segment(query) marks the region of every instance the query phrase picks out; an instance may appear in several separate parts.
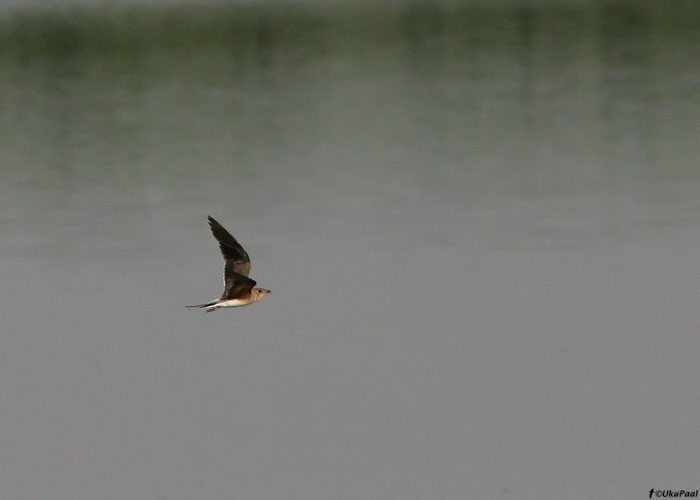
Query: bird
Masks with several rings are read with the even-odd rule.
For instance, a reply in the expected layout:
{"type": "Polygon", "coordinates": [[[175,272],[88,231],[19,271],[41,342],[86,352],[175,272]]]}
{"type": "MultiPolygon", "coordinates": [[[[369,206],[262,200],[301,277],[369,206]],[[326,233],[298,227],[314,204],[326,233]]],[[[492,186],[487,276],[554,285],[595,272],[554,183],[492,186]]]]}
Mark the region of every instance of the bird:
{"type": "Polygon", "coordinates": [[[212,217],[208,216],[209,225],[214,236],[218,242],[225,262],[224,273],[224,290],[221,298],[203,304],[186,306],[192,308],[204,308],[208,313],[219,308],[239,307],[251,304],[258,301],[272,291],[254,286],[258,283],[249,277],[251,266],[250,258],[245,250],[231,234],[212,217]]]}

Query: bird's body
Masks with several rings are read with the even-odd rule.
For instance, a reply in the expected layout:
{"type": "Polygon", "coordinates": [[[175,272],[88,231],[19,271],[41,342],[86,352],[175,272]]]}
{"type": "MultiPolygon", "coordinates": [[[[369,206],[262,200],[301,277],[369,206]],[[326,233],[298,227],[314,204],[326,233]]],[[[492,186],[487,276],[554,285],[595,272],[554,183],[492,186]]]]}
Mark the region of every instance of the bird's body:
{"type": "Polygon", "coordinates": [[[224,277],[224,291],[221,297],[205,304],[195,305],[186,307],[205,308],[207,313],[219,308],[240,307],[256,302],[266,295],[270,293],[269,289],[255,288],[256,282],[248,277],[251,266],[250,258],[247,253],[234,237],[215,220],[209,215],[208,219],[213,235],[218,241],[225,262],[224,277]]]}
{"type": "Polygon", "coordinates": [[[260,294],[255,297],[252,292],[247,296],[227,300],[221,299],[216,299],[208,303],[197,305],[185,306],[192,308],[206,308],[206,312],[210,312],[216,309],[220,308],[241,307],[255,302],[264,296],[260,294]]]}

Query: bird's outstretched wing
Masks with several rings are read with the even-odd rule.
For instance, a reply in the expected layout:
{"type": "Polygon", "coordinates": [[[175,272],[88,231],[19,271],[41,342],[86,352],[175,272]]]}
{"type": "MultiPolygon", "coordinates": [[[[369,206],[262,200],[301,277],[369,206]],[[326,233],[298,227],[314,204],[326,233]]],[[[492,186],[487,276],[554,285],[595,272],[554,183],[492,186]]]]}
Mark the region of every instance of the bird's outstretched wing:
{"type": "Polygon", "coordinates": [[[210,216],[207,217],[214,237],[218,240],[221,251],[225,261],[225,270],[224,274],[225,290],[229,291],[229,279],[234,279],[232,276],[236,274],[248,277],[251,267],[251,263],[248,254],[232,235],[210,216]]]}

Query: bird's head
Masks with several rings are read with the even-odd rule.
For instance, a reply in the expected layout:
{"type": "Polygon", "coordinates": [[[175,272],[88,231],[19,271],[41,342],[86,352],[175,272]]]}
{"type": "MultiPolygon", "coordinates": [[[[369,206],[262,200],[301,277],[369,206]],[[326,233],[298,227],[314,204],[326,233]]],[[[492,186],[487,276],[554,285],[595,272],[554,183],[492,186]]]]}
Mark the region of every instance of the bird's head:
{"type": "Polygon", "coordinates": [[[263,297],[271,292],[270,290],[259,288],[253,288],[252,291],[256,300],[256,301],[261,299],[263,297]]]}

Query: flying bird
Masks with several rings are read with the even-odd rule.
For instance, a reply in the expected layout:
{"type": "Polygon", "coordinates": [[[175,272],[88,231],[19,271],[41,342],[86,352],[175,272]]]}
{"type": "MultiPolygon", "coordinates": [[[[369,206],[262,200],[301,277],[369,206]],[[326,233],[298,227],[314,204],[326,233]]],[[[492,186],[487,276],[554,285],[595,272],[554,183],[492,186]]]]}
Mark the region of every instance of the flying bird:
{"type": "Polygon", "coordinates": [[[270,289],[254,288],[257,282],[248,277],[251,267],[251,262],[247,253],[237,240],[212,217],[208,216],[209,225],[214,236],[218,241],[225,262],[224,275],[224,290],[221,297],[205,304],[185,306],[189,307],[206,308],[206,312],[210,312],[219,308],[238,307],[247,305],[256,302],[266,295],[270,293],[270,289]]]}

